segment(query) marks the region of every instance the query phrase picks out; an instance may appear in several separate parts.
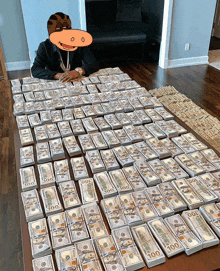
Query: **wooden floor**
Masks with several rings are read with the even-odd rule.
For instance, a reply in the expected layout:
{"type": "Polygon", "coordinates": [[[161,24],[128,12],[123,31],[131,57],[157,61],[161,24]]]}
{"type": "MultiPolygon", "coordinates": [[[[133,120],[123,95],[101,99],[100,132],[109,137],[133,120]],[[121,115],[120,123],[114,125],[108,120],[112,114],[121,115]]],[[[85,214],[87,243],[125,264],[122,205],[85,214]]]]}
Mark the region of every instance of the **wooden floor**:
{"type": "MultiPolygon", "coordinates": [[[[0,174],[0,271],[23,271],[21,240],[18,207],[18,197],[16,181],[15,162],[14,152],[13,129],[12,101],[9,83],[0,81],[0,99],[1,103],[0,110],[0,165],[1,169],[0,174]]],[[[121,66],[122,70],[127,73],[140,84],[148,89],[158,88],[164,86],[172,85],[179,91],[184,94],[210,113],[220,119],[220,71],[207,65],[195,66],[163,70],[156,64],[142,63],[126,63],[121,66]]],[[[31,75],[27,69],[26,71],[10,72],[9,79],[19,78],[31,75]]]]}

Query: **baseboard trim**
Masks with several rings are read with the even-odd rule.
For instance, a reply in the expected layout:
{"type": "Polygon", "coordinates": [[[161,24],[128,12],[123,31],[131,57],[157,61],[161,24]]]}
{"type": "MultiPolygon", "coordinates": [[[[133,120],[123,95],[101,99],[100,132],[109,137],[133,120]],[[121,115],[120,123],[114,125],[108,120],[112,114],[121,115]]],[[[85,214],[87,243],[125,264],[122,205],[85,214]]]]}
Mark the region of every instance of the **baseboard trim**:
{"type": "Polygon", "coordinates": [[[5,63],[6,67],[7,72],[8,71],[12,71],[21,70],[30,69],[31,65],[31,61],[21,61],[19,62],[9,62],[5,63]]]}
{"type": "Polygon", "coordinates": [[[210,63],[208,61],[208,56],[199,56],[201,57],[197,57],[185,58],[169,60],[168,63],[168,68],[172,68],[179,67],[188,66],[197,65],[206,64],[210,63]]]}

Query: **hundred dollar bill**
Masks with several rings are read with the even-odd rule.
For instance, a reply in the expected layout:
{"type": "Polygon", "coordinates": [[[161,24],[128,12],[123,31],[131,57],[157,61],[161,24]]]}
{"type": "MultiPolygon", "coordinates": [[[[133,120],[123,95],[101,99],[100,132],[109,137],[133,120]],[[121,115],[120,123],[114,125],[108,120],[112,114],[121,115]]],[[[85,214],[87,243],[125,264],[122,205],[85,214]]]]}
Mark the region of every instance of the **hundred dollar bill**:
{"type": "Polygon", "coordinates": [[[48,143],[46,142],[42,142],[44,143],[37,143],[36,145],[37,161],[39,163],[44,163],[50,161],[51,161],[51,156],[48,143]]]}
{"type": "Polygon", "coordinates": [[[142,124],[143,123],[142,121],[138,116],[135,111],[134,112],[130,112],[126,113],[126,114],[130,120],[132,124],[132,125],[137,126],[142,124]]]}
{"type": "Polygon", "coordinates": [[[70,225],[69,224],[69,229],[71,240],[74,244],[76,242],[85,240],[90,238],[89,235],[89,233],[87,227],[85,223],[85,221],[81,221],[74,223],[70,225]]]}
{"type": "Polygon", "coordinates": [[[166,110],[165,109],[164,107],[159,107],[155,108],[155,110],[163,119],[167,121],[170,120],[174,119],[174,115],[173,115],[166,110]]]}
{"type": "Polygon", "coordinates": [[[207,188],[204,183],[197,178],[195,177],[196,178],[191,178],[186,181],[194,188],[194,189],[200,196],[202,198],[205,203],[209,203],[214,202],[218,200],[218,197],[207,188]]]}
{"type": "Polygon", "coordinates": [[[85,115],[82,109],[78,107],[77,108],[73,108],[73,114],[75,119],[78,120],[76,119],[81,119],[85,118],[85,115]]]}
{"type": "Polygon", "coordinates": [[[82,119],[82,122],[88,134],[89,133],[98,131],[98,129],[93,120],[90,116],[89,118],[86,118],[82,119]]]}
{"type": "Polygon", "coordinates": [[[170,127],[175,128],[173,129],[177,130],[179,135],[187,133],[187,130],[179,124],[174,120],[170,120],[169,123],[170,127]]]}
{"type": "Polygon", "coordinates": [[[114,170],[109,172],[109,175],[113,183],[118,191],[119,195],[121,193],[125,193],[133,191],[132,190],[132,188],[125,176],[122,170],[120,169],[116,170],[114,170]]]}
{"type": "Polygon", "coordinates": [[[71,98],[72,97],[63,97],[62,99],[63,105],[64,103],[65,108],[70,108],[74,107],[74,104],[71,98]]]}
{"type": "Polygon", "coordinates": [[[110,125],[107,123],[103,117],[98,117],[100,118],[95,118],[94,121],[100,132],[104,131],[109,130],[111,129],[110,125]]]}
{"type": "Polygon", "coordinates": [[[62,137],[71,136],[73,134],[68,121],[60,121],[58,124],[58,126],[60,133],[62,137]]]}
{"type": "Polygon", "coordinates": [[[43,101],[36,101],[34,104],[34,108],[36,113],[39,113],[41,111],[47,110],[46,109],[43,101]]]}
{"type": "Polygon", "coordinates": [[[41,164],[37,165],[40,179],[40,185],[41,187],[50,185],[55,183],[55,179],[52,163],[43,163],[45,164],[41,164]]]}
{"type": "Polygon", "coordinates": [[[85,130],[80,119],[75,119],[77,120],[71,120],[70,122],[72,130],[74,135],[80,135],[85,134],[85,130]]]}
{"type": "Polygon", "coordinates": [[[63,142],[66,149],[70,157],[75,156],[82,153],[81,149],[78,144],[75,138],[75,136],[71,135],[73,136],[70,136],[63,138],[63,142]]]}
{"type": "Polygon", "coordinates": [[[101,152],[100,150],[101,157],[105,166],[106,170],[108,171],[113,170],[121,168],[120,167],[116,159],[112,150],[102,150],[101,152]]]}
{"type": "Polygon", "coordinates": [[[111,130],[109,131],[103,131],[102,134],[109,147],[109,148],[116,147],[120,145],[120,141],[119,140],[116,136],[113,130],[112,132],[111,130]]]}
{"type": "Polygon", "coordinates": [[[63,146],[61,138],[57,138],[59,139],[54,139],[49,141],[50,150],[52,159],[55,160],[64,159],[65,157],[64,149],[63,146]]]}
{"type": "Polygon", "coordinates": [[[20,116],[16,116],[16,120],[18,128],[18,129],[22,129],[29,128],[30,126],[28,121],[28,117],[26,115],[22,115],[20,116]]]}
{"type": "Polygon", "coordinates": [[[30,239],[31,247],[32,257],[34,258],[38,258],[44,256],[45,256],[52,253],[52,249],[50,239],[48,234],[43,234],[45,235],[38,236],[30,239]]]}
{"type": "MultiPolygon", "coordinates": [[[[98,261],[98,257],[92,240],[84,240],[86,241],[82,241],[75,244],[77,251],[78,257],[79,255],[80,263],[83,265],[89,264],[93,262],[97,262],[98,261]]],[[[99,269],[96,271],[100,270],[102,269],[99,269]]]]}
{"type": "Polygon", "coordinates": [[[71,158],[71,164],[73,172],[74,178],[76,180],[82,179],[89,178],[88,172],[86,167],[85,162],[83,157],[79,157],[75,158],[71,158]]]}
{"type": "Polygon", "coordinates": [[[62,117],[61,110],[53,110],[55,111],[51,111],[51,116],[53,124],[54,122],[58,122],[62,121],[62,117]]]}
{"type": "Polygon", "coordinates": [[[187,183],[186,179],[181,179],[173,181],[172,182],[173,185],[184,200],[188,206],[189,209],[197,208],[202,205],[204,204],[204,202],[200,195],[187,183]]]}
{"type": "Polygon", "coordinates": [[[80,265],[78,257],[75,246],[68,246],[68,247],[56,250],[55,253],[56,260],[58,268],[58,271],[65,270],[69,270],[80,271],[80,265]]]}
{"type": "Polygon", "coordinates": [[[113,151],[118,161],[121,165],[122,167],[132,165],[134,161],[127,151],[125,147],[123,146],[119,146],[121,147],[117,147],[113,149],[113,151]]]}
{"type": "Polygon", "coordinates": [[[167,137],[169,137],[169,138],[178,136],[178,131],[173,128],[172,125],[170,125],[169,121],[160,120],[162,121],[157,121],[155,122],[158,127],[164,132],[167,137]]]}
{"type": "Polygon", "coordinates": [[[109,103],[102,103],[101,105],[103,109],[104,113],[104,115],[108,114],[115,113],[115,109],[111,107],[109,103]]]}
{"type": "Polygon", "coordinates": [[[149,226],[154,236],[159,243],[163,249],[163,250],[168,258],[173,256],[184,251],[184,249],[181,244],[180,242],[171,231],[165,223],[163,219],[161,218],[159,218],[148,222],[148,226],[149,226]]]}
{"type": "Polygon", "coordinates": [[[107,123],[111,126],[111,129],[117,129],[122,128],[122,124],[120,122],[115,116],[114,114],[107,114],[109,115],[105,115],[104,118],[107,123]]]}
{"type": "Polygon", "coordinates": [[[127,179],[132,187],[134,191],[141,190],[145,188],[146,188],[146,184],[143,180],[141,176],[139,174],[135,166],[131,166],[129,167],[125,167],[122,169],[127,179]]]}
{"type": "Polygon", "coordinates": [[[209,223],[216,220],[220,220],[220,208],[217,207],[219,206],[214,203],[210,203],[212,204],[208,204],[201,206],[200,206],[199,210],[202,214],[206,221],[209,223]]]}
{"type": "Polygon", "coordinates": [[[91,169],[92,173],[97,173],[105,170],[105,166],[101,158],[100,154],[98,150],[93,150],[91,151],[87,151],[86,154],[86,158],[88,162],[91,169]]]}
{"type": "Polygon", "coordinates": [[[189,175],[193,177],[199,175],[203,173],[205,173],[205,171],[202,167],[197,164],[186,154],[180,154],[174,158],[183,168],[189,175]]]}
{"type": "Polygon", "coordinates": [[[181,149],[168,138],[167,138],[160,140],[160,141],[164,147],[168,149],[168,150],[171,154],[172,158],[173,157],[177,155],[182,154],[184,153],[182,149],[181,149]]]}
{"type": "Polygon", "coordinates": [[[81,201],[80,200],[75,186],[74,181],[66,181],[68,182],[63,182],[59,184],[59,188],[63,201],[65,210],[66,209],[67,209],[79,206],[81,205],[81,201]]]}
{"type": "Polygon", "coordinates": [[[185,222],[179,214],[172,216],[164,219],[167,224],[174,234],[177,236],[181,243],[184,248],[187,255],[190,255],[202,249],[202,244],[201,242],[189,228],[185,222]]]}
{"type": "Polygon", "coordinates": [[[84,105],[84,103],[82,99],[81,95],[77,95],[79,96],[71,96],[72,103],[73,103],[75,108],[77,108],[84,105]]]}
{"type": "Polygon", "coordinates": [[[150,124],[145,124],[144,126],[155,138],[162,139],[166,137],[165,133],[154,123],[148,123],[150,124]]]}
{"type": "Polygon", "coordinates": [[[120,122],[123,126],[130,125],[131,125],[131,121],[130,120],[126,114],[122,112],[123,113],[116,113],[115,115],[116,117],[120,122]]]}
{"type": "Polygon", "coordinates": [[[156,138],[151,138],[147,141],[146,142],[155,152],[161,159],[164,158],[171,156],[171,154],[169,150],[162,144],[161,140],[159,140],[156,138]]]}
{"type": "Polygon", "coordinates": [[[62,116],[64,121],[69,121],[74,119],[72,109],[62,109],[62,116]]]}
{"type": "Polygon", "coordinates": [[[118,113],[123,112],[123,108],[119,101],[115,100],[117,101],[111,101],[109,102],[110,106],[112,106],[114,109],[115,113],[118,113]]]}
{"type": "Polygon", "coordinates": [[[144,156],[147,161],[152,160],[156,158],[158,158],[158,156],[155,151],[152,150],[149,145],[142,141],[142,142],[135,143],[134,146],[140,151],[143,156],[144,154],[144,156]]]}
{"type": "MultiPolygon", "coordinates": [[[[43,101],[45,108],[46,111],[55,110],[55,105],[52,99],[51,100],[47,100],[43,101]]],[[[52,121],[52,119],[49,120],[52,121]]]]}
{"type": "Polygon", "coordinates": [[[58,161],[56,161],[54,162],[54,166],[56,181],[58,183],[71,180],[69,168],[68,164],[68,160],[66,159],[58,161]]]}
{"type": "Polygon", "coordinates": [[[115,130],[114,132],[116,136],[119,140],[122,146],[123,145],[127,145],[132,143],[131,139],[130,139],[123,129],[117,129],[119,130],[115,130]]]}
{"type": "Polygon", "coordinates": [[[202,247],[204,248],[219,244],[219,240],[215,234],[206,222],[200,212],[196,209],[192,210],[183,212],[182,215],[183,218],[186,222],[190,228],[200,240],[202,243],[202,247]]]}
{"type": "Polygon", "coordinates": [[[117,249],[120,250],[130,247],[132,247],[136,246],[135,242],[134,241],[133,236],[132,236],[130,228],[127,226],[125,226],[119,229],[112,230],[112,236],[115,242],[117,249]]]}
{"type": "Polygon", "coordinates": [[[202,181],[206,188],[213,192],[214,192],[214,194],[218,197],[218,201],[220,201],[220,182],[215,178],[213,174],[209,173],[207,173],[205,174],[199,175],[198,178],[202,181]]]}
{"type": "Polygon", "coordinates": [[[125,147],[125,148],[130,156],[131,156],[134,161],[142,160],[144,161],[146,160],[145,156],[141,153],[135,145],[136,144],[131,144],[126,146],[125,147]]]}
{"type": "Polygon", "coordinates": [[[65,213],[67,224],[69,226],[76,223],[84,221],[84,217],[81,207],[76,207],[78,208],[69,209],[71,210],[66,210],[65,213]]]}
{"type": "Polygon", "coordinates": [[[42,218],[44,217],[43,213],[37,190],[35,189],[32,190],[23,192],[22,191],[21,195],[25,213],[26,218],[27,222],[42,218]]]}
{"type": "Polygon", "coordinates": [[[46,141],[48,140],[48,136],[46,130],[45,125],[40,125],[42,126],[38,126],[34,127],[34,131],[36,140],[38,142],[46,141]]]}
{"type": "Polygon", "coordinates": [[[162,182],[166,182],[171,181],[175,179],[175,177],[164,165],[159,159],[154,159],[156,160],[149,161],[148,163],[152,169],[160,178],[162,182]]]}
{"type": "Polygon", "coordinates": [[[39,101],[44,101],[46,99],[44,93],[40,91],[38,93],[37,91],[33,93],[34,97],[34,100],[39,101]]]}
{"type": "Polygon", "coordinates": [[[46,218],[41,218],[43,219],[36,220],[28,223],[28,229],[30,237],[31,238],[42,236],[46,234],[48,234],[48,229],[47,225],[46,218]]]}
{"type": "Polygon", "coordinates": [[[14,103],[13,106],[13,113],[15,116],[22,115],[25,113],[24,103],[14,103]]]}
{"type": "Polygon", "coordinates": [[[107,143],[106,142],[101,133],[98,132],[96,133],[97,132],[91,134],[91,138],[95,146],[98,150],[103,149],[107,149],[108,147],[107,143]]]}
{"type": "Polygon", "coordinates": [[[31,129],[29,128],[25,128],[27,129],[21,129],[20,128],[19,133],[21,144],[23,146],[25,146],[34,144],[33,135],[32,137],[31,129]]]}
{"type": "Polygon", "coordinates": [[[33,165],[35,164],[34,153],[33,146],[26,146],[28,147],[24,147],[20,148],[20,163],[21,167],[25,167],[28,166],[33,165]]]}
{"type": "Polygon", "coordinates": [[[94,174],[94,179],[101,193],[103,199],[104,198],[109,197],[117,195],[117,190],[113,184],[107,172],[106,171],[104,172],[94,174]]]}
{"type": "MultiPolygon", "coordinates": [[[[157,111],[154,110],[156,109],[148,108],[150,109],[145,109],[145,113],[151,118],[153,122],[160,121],[164,120],[163,119],[157,112],[157,111]]],[[[151,103],[152,99],[151,101],[149,97],[148,99],[149,99],[151,103]]]]}
{"type": "Polygon", "coordinates": [[[20,174],[21,184],[22,191],[25,191],[34,189],[38,187],[36,179],[35,171],[33,166],[29,167],[27,167],[19,169],[20,174]]]}
{"type": "Polygon", "coordinates": [[[86,117],[96,117],[96,113],[92,105],[85,105],[87,106],[83,106],[81,107],[86,117]]]}
{"type": "Polygon", "coordinates": [[[139,160],[141,161],[136,161],[135,164],[134,164],[138,171],[141,176],[144,180],[148,186],[153,186],[161,182],[161,181],[158,175],[155,173],[153,171],[147,162],[143,161],[139,160]]]}
{"type": "Polygon", "coordinates": [[[115,254],[117,251],[115,243],[112,237],[113,236],[107,236],[109,237],[105,237],[94,240],[94,243],[98,253],[103,263],[103,258],[107,256],[108,255],[115,255],[115,254]]]}
{"type": "Polygon", "coordinates": [[[134,110],[133,106],[131,104],[128,99],[120,99],[120,104],[122,105],[124,112],[130,112],[134,110]]]}
{"type": "Polygon", "coordinates": [[[180,136],[174,138],[172,138],[172,141],[179,147],[185,152],[183,153],[191,153],[196,151],[196,149],[191,145],[189,141],[187,141],[184,137],[180,136]]]}
{"type": "Polygon", "coordinates": [[[123,128],[127,134],[129,138],[130,138],[133,143],[135,143],[143,140],[142,136],[141,136],[136,128],[137,127],[135,127],[132,125],[126,125],[128,126],[124,126],[123,128]]]}
{"type": "Polygon", "coordinates": [[[98,202],[98,196],[97,196],[94,183],[93,178],[88,178],[86,179],[80,179],[79,182],[80,191],[81,193],[82,203],[85,204],[93,202],[98,202]]]}
{"type": "Polygon", "coordinates": [[[52,121],[50,111],[49,110],[47,111],[41,111],[40,114],[41,123],[44,124],[53,122],[52,121]]]}
{"type": "Polygon", "coordinates": [[[138,97],[139,100],[143,106],[143,107],[148,109],[153,108],[153,103],[150,99],[149,96],[144,96],[146,95],[138,97]]]}
{"type": "Polygon", "coordinates": [[[179,165],[173,158],[166,158],[168,159],[163,159],[162,162],[165,166],[175,177],[177,179],[185,178],[189,178],[189,176],[179,165]]]}
{"type": "Polygon", "coordinates": [[[61,136],[58,129],[56,124],[55,123],[53,124],[46,124],[46,130],[49,138],[52,139],[59,138],[61,136]]]}
{"type": "Polygon", "coordinates": [[[33,270],[36,271],[45,271],[49,270],[51,271],[55,271],[54,263],[53,260],[52,255],[48,255],[48,256],[41,257],[33,260],[32,261],[33,270]]]}
{"type": "Polygon", "coordinates": [[[206,149],[208,150],[204,150],[200,152],[205,156],[207,160],[213,164],[216,168],[220,169],[220,159],[217,154],[216,154],[214,150],[210,149],[206,149]]]}
{"type": "Polygon", "coordinates": [[[207,146],[200,141],[191,133],[186,133],[188,134],[183,134],[182,137],[190,143],[193,147],[194,148],[198,151],[200,151],[208,148],[207,146]]]}
{"type": "Polygon", "coordinates": [[[40,192],[44,206],[44,209],[47,216],[53,213],[58,213],[56,212],[62,211],[62,206],[59,199],[56,188],[55,186],[49,186],[51,187],[42,188],[40,192]]]}
{"type": "Polygon", "coordinates": [[[135,112],[139,119],[141,120],[142,124],[150,123],[151,121],[150,117],[147,115],[143,109],[139,110],[136,110],[135,112]]]}
{"type": "Polygon", "coordinates": [[[78,138],[82,149],[84,153],[87,151],[95,150],[95,147],[93,143],[90,135],[88,134],[84,134],[86,135],[79,135],[78,138]]]}
{"type": "Polygon", "coordinates": [[[139,134],[142,136],[143,140],[150,140],[148,139],[153,138],[153,135],[142,125],[138,126],[136,128],[139,134]]]}
{"type": "Polygon", "coordinates": [[[197,151],[197,152],[190,153],[189,156],[194,162],[203,168],[207,172],[212,172],[217,171],[217,169],[213,164],[209,162],[206,158],[201,152],[197,151]]]}
{"type": "Polygon", "coordinates": [[[161,264],[165,262],[165,256],[158,244],[154,238],[149,228],[146,224],[141,225],[137,226],[131,228],[135,241],[147,265],[149,269],[150,268],[157,265],[161,264]]]}
{"type": "Polygon", "coordinates": [[[35,102],[24,102],[26,103],[22,103],[24,104],[24,109],[26,115],[27,113],[27,115],[36,113],[35,108],[35,102]]]}
{"type": "Polygon", "coordinates": [[[134,97],[130,97],[129,100],[129,101],[135,110],[138,109],[143,109],[143,106],[138,99],[138,97],[137,99],[134,95],[134,97]]]}

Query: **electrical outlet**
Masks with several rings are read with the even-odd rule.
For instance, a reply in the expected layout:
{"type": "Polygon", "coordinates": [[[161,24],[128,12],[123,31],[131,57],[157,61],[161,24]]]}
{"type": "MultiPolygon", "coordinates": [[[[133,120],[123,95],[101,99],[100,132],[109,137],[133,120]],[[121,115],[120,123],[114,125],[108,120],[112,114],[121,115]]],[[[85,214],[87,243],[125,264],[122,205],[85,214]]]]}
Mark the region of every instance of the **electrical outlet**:
{"type": "Polygon", "coordinates": [[[185,50],[190,50],[190,43],[186,43],[185,46],[185,50]]]}

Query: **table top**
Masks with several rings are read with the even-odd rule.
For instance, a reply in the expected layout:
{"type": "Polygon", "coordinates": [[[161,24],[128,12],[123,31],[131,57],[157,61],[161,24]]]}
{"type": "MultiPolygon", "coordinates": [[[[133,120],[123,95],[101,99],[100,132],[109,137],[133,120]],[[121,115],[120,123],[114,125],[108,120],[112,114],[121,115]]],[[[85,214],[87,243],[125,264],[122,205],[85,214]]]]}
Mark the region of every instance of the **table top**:
{"type": "MultiPolygon", "coordinates": [[[[166,263],[151,268],[152,270],[157,271],[162,271],[171,270],[180,271],[191,270],[208,271],[213,270],[220,269],[220,243],[219,245],[204,249],[188,257],[184,252],[168,259],[166,256],[166,263]]],[[[30,240],[28,229],[28,224],[26,221],[23,205],[21,197],[21,186],[19,170],[20,168],[20,149],[21,145],[20,140],[19,133],[16,122],[14,117],[14,142],[15,146],[16,168],[17,179],[18,189],[18,193],[20,216],[20,221],[23,251],[23,255],[24,271],[32,271],[32,260],[30,240]]],[[[201,141],[211,148],[212,147],[183,122],[179,118],[175,117],[176,121],[190,132],[191,132],[201,141]]],[[[39,182],[39,178],[38,173],[37,166],[35,163],[35,171],[38,183],[38,187],[40,187],[39,182]]],[[[100,208],[105,222],[110,234],[110,230],[105,216],[102,211],[102,208],[100,208]]],[[[98,197],[100,202],[102,198],[99,190],[95,184],[98,197]]],[[[79,196],[81,196],[79,192],[79,186],[76,180],[76,186],[79,196]]],[[[93,176],[87,163],[87,168],[91,177],[93,176]]],[[[66,158],[70,161],[70,158],[65,149],[66,158]]],[[[139,270],[145,271],[149,268],[147,266],[139,270]]],[[[73,180],[73,174],[71,169],[70,172],[71,176],[73,180]]],[[[165,107],[167,111],[171,111],[165,107]]],[[[220,153],[216,152],[220,157],[220,153]]],[[[69,167],[71,167],[69,161],[69,167]]],[[[56,262],[54,258],[55,266],[56,262]]],[[[37,161],[36,158],[35,156],[35,161],[37,161]]]]}

